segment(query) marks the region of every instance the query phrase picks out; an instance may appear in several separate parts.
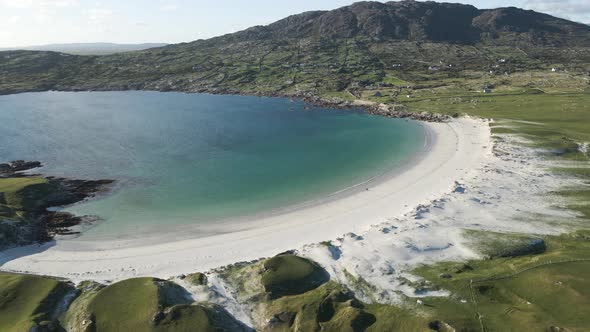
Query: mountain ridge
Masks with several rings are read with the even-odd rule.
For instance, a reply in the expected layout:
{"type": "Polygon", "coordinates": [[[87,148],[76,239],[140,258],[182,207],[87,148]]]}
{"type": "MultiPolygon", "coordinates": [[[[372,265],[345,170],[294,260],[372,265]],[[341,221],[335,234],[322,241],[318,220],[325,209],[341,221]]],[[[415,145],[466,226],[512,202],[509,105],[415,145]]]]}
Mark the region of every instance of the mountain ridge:
{"type": "Polygon", "coordinates": [[[139,51],[98,56],[83,56],[48,52],[18,51],[0,52],[0,94],[53,90],[75,91],[88,90],[146,90],[292,96],[315,96],[353,90],[368,86],[406,84],[424,85],[435,78],[454,78],[466,75],[494,73],[503,74],[533,70],[547,70],[557,66],[583,72],[590,71],[590,26],[568,21],[544,14],[512,7],[481,10],[469,5],[429,2],[402,1],[398,2],[361,2],[329,11],[314,11],[293,15],[265,26],[257,26],[241,31],[209,39],[170,45],[139,51]]]}
{"type": "Polygon", "coordinates": [[[380,2],[372,1],[363,1],[329,11],[311,11],[293,15],[264,26],[259,25],[235,33],[213,38],[246,40],[251,39],[280,38],[342,38],[365,37],[381,40],[391,39],[417,41],[449,42],[454,43],[471,44],[479,42],[490,43],[498,42],[502,34],[515,34],[514,39],[524,39],[539,44],[556,46],[572,44],[590,46],[590,32],[590,26],[580,23],[569,21],[546,14],[514,7],[505,7],[493,9],[478,9],[471,5],[452,3],[401,1],[380,2]]]}

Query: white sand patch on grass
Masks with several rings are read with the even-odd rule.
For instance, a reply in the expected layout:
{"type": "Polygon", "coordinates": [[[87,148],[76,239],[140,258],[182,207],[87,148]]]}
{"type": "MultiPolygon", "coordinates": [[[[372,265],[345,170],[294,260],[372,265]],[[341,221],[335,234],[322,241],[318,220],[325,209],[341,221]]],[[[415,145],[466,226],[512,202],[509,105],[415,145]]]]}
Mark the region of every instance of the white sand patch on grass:
{"type": "Polygon", "coordinates": [[[242,306],[238,303],[225,283],[216,273],[209,273],[207,276],[207,285],[196,285],[189,283],[186,279],[174,278],[173,281],[187,290],[190,294],[194,302],[201,303],[208,303],[220,305],[228,311],[233,317],[250,327],[253,326],[249,316],[245,312],[242,306]]]}
{"type": "Polygon", "coordinates": [[[540,122],[527,121],[521,120],[516,120],[510,119],[504,120],[498,120],[494,122],[501,124],[504,123],[517,123],[533,125],[540,126],[545,126],[545,124],[540,122]]]}
{"type": "Polygon", "coordinates": [[[560,222],[566,219],[575,220],[576,214],[560,207],[565,206],[565,199],[548,194],[563,187],[583,185],[579,179],[551,175],[549,169],[559,166],[559,162],[551,162],[540,156],[539,151],[525,146],[530,141],[514,135],[495,135],[494,152],[478,167],[456,182],[455,189],[428,204],[423,204],[403,216],[375,226],[365,232],[345,236],[327,243],[303,247],[298,253],[323,264],[334,278],[350,287],[365,301],[387,303],[400,302],[402,295],[412,297],[449,295],[445,292],[424,290],[408,284],[408,280],[415,282],[420,280],[411,277],[407,272],[422,264],[431,264],[444,261],[462,261],[480,257],[465,236],[464,230],[473,230],[533,234],[555,234],[567,231],[568,225],[560,222]],[[359,278],[374,286],[369,292],[354,278],[359,278]]]}

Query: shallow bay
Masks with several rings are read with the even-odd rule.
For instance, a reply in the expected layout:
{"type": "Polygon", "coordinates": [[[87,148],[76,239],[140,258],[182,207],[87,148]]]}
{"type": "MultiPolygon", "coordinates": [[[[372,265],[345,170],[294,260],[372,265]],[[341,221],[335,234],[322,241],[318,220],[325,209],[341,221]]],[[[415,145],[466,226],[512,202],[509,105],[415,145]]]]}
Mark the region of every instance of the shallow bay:
{"type": "Polygon", "coordinates": [[[96,179],[105,178],[118,180],[117,189],[110,195],[68,208],[78,214],[98,215],[105,221],[87,232],[84,236],[105,237],[124,237],[139,231],[166,231],[181,225],[201,225],[229,218],[243,217],[307,202],[341,191],[395,169],[407,161],[424,145],[425,135],[420,125],[416,122],[372,116],[358,111],[329,110],[311,107],[301,102],[278,98],[270,98],[146,92],[105,92],[77,93],[49,92],[0,97],[0,131],[3,137],[0,147],[0,161],[17,159],[40,160],[47,166],[41,171],[49,175],[96,179]]]}

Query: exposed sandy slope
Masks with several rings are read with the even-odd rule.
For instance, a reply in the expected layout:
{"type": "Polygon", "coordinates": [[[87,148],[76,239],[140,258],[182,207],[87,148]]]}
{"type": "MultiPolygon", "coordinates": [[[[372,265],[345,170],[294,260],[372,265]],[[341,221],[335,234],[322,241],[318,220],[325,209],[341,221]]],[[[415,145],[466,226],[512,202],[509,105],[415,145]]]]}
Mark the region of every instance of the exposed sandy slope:
{"type": "MultiPolygon", "coordinates": [[[[358,190],[352,194],[305,207],[243,223],[225,223],[213,230],[217,235],[187,239],[160,243],[148,238],[140,241],[117,240],[97,242],[79,240],[66,240],[42,246],[32,246],[14,249],[0,254],[1,269],[5,270],[59,276],[79,280],[111,281],[137,276],[169,277],[183,273],[203,271],[233,263],[274,255],[280,252],[327,240],[335,239],[349,232],[361,234],[375,225],[387,223],[415,211],[417,206],[429,204],[454,190],[458,181],[476,178],[493,158],[489,127],[486,121],[464,118],[445,124],[424,124],[429,134],[429,143],[425,145],[424,152],[401,172],[379,183],[371,184],[369,190],[358,190]]],[[[358,251],[359,255],[367,255],[365,261],[370,263],[371,254],[358,251]]],[[[411,219],[407,227],[412,227],[417,223],[411,219]]],[[[459,230],[453,229],[446,234],[451,236],[459,230]]],[[[322,255],[309,255],[322,261],[322,255]]],[[[400,245],[404,245],[403,238],[391,238],[401,240],[400,245]]]]}
{"type": "MultiPolygon", "coordinates": [[[[400,294],[412,297],[447,295],[446,291],[434,291],[422,292],[407,284],[404,279],[415,281],[416,277],[407,273],[420,264],[431,264],[442,261],[462,261],[478,257],[477,249],[478,243],[466,234],[465,230],[534,234],[554,234],[566,231],[576,223],[575,213],[565,208],[565,198],[549,194],[564,187],[577,187],[582,185],[581,180],[576,178],[556,175],[550,169],[554,167],[583,167],[588,163],[576,162],[553,161],[532,148],[525,146],[526,140],[519,136],[504,134],[493,138],[493,155],[486,153],[482,164],[471,163],[472,168],[458,179],[455,189],[426,204],[422,204],[410,212],[398,218],[394,218],[360,233],[350,233],[327,244],[313,244],[302,248],[297,252],[316,261],[326,268],[333,278],[354,290],[357,296],[368,302],[394,303],[402,298],[400,294]],[[365,290],[356,286],[350,275],[364,280],[373,287],[371,294],[364,294],[365,290]]],[[[496,123],[495,127],[503,127],[505,123],[496,123]]],[[[477,154],[477,148],[472,153],[477,154]]]]}

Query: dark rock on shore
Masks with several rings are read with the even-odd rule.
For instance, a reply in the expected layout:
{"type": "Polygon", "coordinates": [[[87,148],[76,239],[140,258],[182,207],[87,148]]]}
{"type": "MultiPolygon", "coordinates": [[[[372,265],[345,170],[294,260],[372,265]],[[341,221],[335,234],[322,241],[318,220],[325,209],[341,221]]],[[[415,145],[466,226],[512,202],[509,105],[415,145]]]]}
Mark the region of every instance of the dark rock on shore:
{"type": "Polygon", "coordinates": [[[375,115],[383,116],[393,118],[406,118],[419,121],[432,122],[446,122],[450,120],[450,117],[446,115],[426,112],[408,112],[400,109],[401,107],[396,105],[389,107],[378,107],[370,108],[368,112],[375,115]]]}
{"type": "Polygon", "coordinates": [[[18,173],[37,168],[41,167],[42,163],[38,161],[32,161],[17,160],[7,163],[0,163],[0,177],[7,177],[14,176],[18,173]]]}
{"type": "Polygon", "coordinates": [[[302,100],[315,106],[320,107],[340,109],[361,109],[370,114],[392,118],[405,118],[418,121],[433,122],[446,122],[452,118],[448,115],[425,112],[408,112],[403,105],[396,104],[392,105],[383,104],[379,104],[371,102],[353,102],[341,100],[340,99],[328,100],[313,96],[306,95],[304,96],[299,96],[302,100]]]}

